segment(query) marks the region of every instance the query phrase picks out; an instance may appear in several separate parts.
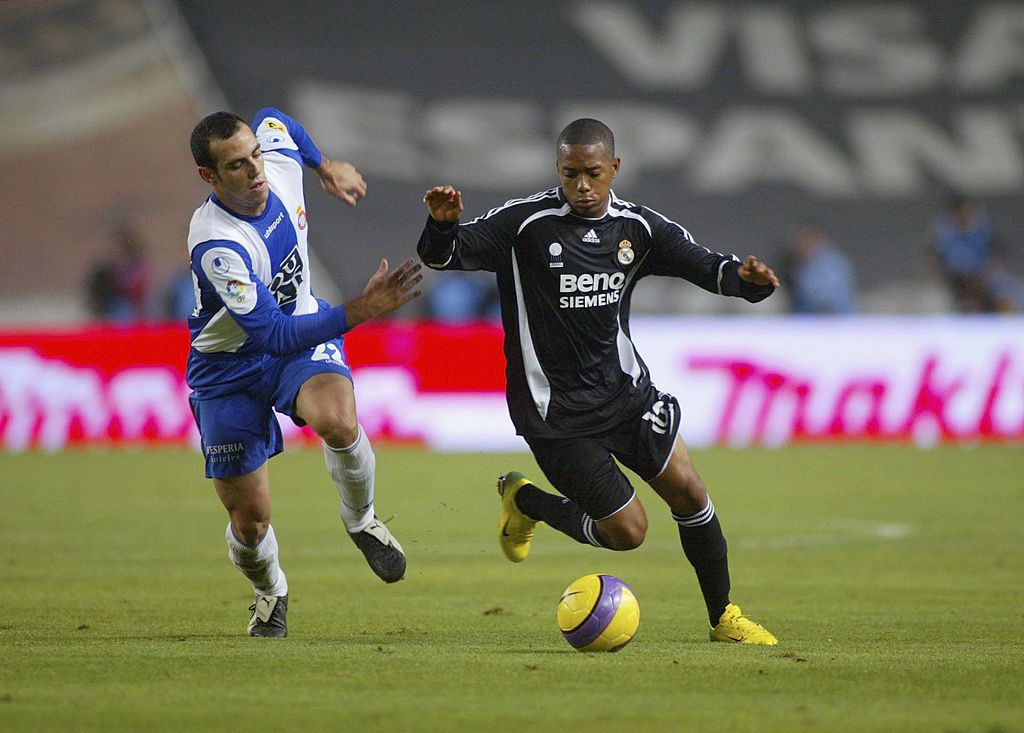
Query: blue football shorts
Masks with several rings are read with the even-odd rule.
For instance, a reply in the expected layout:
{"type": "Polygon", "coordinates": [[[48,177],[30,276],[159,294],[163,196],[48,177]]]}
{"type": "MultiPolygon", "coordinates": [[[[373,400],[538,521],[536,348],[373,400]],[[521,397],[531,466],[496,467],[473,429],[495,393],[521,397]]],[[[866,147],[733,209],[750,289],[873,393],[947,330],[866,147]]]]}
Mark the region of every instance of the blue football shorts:
{"type": "Polygon", "coordinates": [[[283,450],[283,436],[274,411],[289,416],[296,425],[302,426],[306,423],[295,414],[295,402],[301,386],[312,376],[324,373],[337,373],[351,380],[351,371],[345,360],[342,339],[334,339],[304,352],[283,357],[265,357],[260,378],[237,391],[220,396],[200,399],[190,395],[190,405],[200,433],[208,478],[226,478],[238,476],[254,471],[269,459],[283,450]]]}
{"type": "Polygon", "coordinates": [[[575,502],[595,520],[605,519],[625,507],[635,495],[635,490],[616,460],[647,481],[654,479],[665,469],[671,456],[679,426],[679,404],[675,397],[651,386],[644,411],[602,432],[582,437],[555,438],[525,437],[536,461],[555,489],[575,502]]]}

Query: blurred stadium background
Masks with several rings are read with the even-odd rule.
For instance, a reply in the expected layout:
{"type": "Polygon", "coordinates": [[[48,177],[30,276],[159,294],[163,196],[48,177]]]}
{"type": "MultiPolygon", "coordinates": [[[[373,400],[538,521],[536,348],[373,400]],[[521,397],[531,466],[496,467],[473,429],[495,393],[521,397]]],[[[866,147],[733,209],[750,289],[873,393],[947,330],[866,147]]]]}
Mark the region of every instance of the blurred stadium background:
{"type": "Polygon", "coordinates": [[[1019,625],[1024,575],[1019,554],[1024,398],[1024,304],[1012,295],[1024,268],[1024,0],[761,0],[756,3],[677,0],[244,2],[217,0],[0,0],[0,498],[1,506],[0,731],[231,731],[245,720],[284,730],[577,729],[584,718],[618,731],[1020,731],[1022,719],[1019,625]],[[786,287],[756,307],[661,278],[647,278],[634,295],[633,335],[659,386],[680,397],[684,433],[727,521],[735,583],[745,608],[780,635],[782,647],[744,651],[707,644],[699,593],[679,554],[674,522],[651,501],[649,541],[635,553],[604,553],[545,535],[522,573],[502,560],[494,541],[494,475],[511,467],[537,474],[504,409],[501,330],[485,306],[467,313],[464,301],[490,282],[479,272],[462,281],[429,272],[430,294],[388,321],[359,327],[346,338],[363,423],[379,453],[380,504],[410,552],[409,577],[384,591],[341,532],[317,443],[284,420],[288,453],[274,460],[275,510],[294,587],[292,639],[270,651],[241,635],[249,589],[223,559],[223,514],[204,477],[182,372],[189,339],[173,295],[188,291],[186,236],[191,213],[209,192],[195,173],[187,138],[200,116],[225,107],[248,117],[265,104],[282,107],[304,123],[327,154],[352,161],[368,179],[368,197],[354,210],[307,186],[318,294],[336,301],[355,294],[381,257],[410,257],[426,216],[420,196],[434,182],[460,186],[470,215],[555,184],[552,140],[569,119],[595,115],[613,127],[624,166],[615,192],[669,215],[714,250],[759,254],[778,268],[786,287]],[[952,193],[969,196],[989,214],[1003,246],[1005,313],[961,313],[930,250],[937,220],[952,193]],[[557,595],[576,574],[612,571],[635,585],[644,610],[643,635],[626,653],[598,661],[569,650],[554,624],[557,595]],[[857,286],[854,315],[795,315],[795,244],[808,221],[820,226],[850,264],[857,286]],[[96,286],[113,258],[129,300],[99,313],[96,286]]]}
{"type": "MultiPolygon", "coordinates": [[[[1024,327],[1019,315],[960,316],[930,250],[935,222],[951,193],[979,201],[996,226],[1011,280],[1024,274],[1024,3],[767,1],[756,4],[610,0],[487,2],[226,3],[159,0],[11,0],[0,4],[0,107],[5,113],[0,145],[0,228],[6,265],[0,277],[0,436],[9,449],[111,440],[176,441],[195,439],[187,410],[167,407],[183,390],[179,371],[187,341],[166,303],[185,266],[188,217],[208,191],[195,174],[186,141],[197,118],[221,107],[249,116],[263,105],[280,106],[305,124],[326,153],[354,162],[369,182],[368,197],[355,210],[335,204],[314,185],[308,194],[319,273],[316,292],[335,301],[358,291],[382,254],[396,261],[411,254],[425,215],[420,199],[427,186],[450,181],[463,189],[469,215],[554,184],[552,139],[566,122],[581,115],[602,118],[615,130],[624,168],[615,191],[676,219],[713,250],[764,256],[792,285],[793,244],[800,226],[816,221],[850,262],[858,288],[857,318],[793,318],[790,286],[756,308],[665,279],[646,280],[634,298],[636,336],[661,386],[687,396],[706,421],[688,428],[700,443],[785,442],[792,439],[1020,440],[1024,432],[1024,327]],[[105,326],[90,309],[88,284],[97,263],[111,256],[127,237],[140,252],[146,274],[142,310],[105,326]],[[722,336],[721,316],[742,316],[722,336]]],[[[424,326],[440,305],[424,297],[392,322],[351,337],[350,356],[363,371],[360,407],[379,435],[467,448],[460,435],[424,438],[422,423],[403,426],[387,405],[402,395],[449,427],[461,423],[487,447],[512,447],[501,398],[501,363],[495,326],[424,326]],[[467,374],[453,382],[443,359],[455,348],[467,374]],[[496,410],[499,421],[486,429],[467,421],[496,410]]]]}

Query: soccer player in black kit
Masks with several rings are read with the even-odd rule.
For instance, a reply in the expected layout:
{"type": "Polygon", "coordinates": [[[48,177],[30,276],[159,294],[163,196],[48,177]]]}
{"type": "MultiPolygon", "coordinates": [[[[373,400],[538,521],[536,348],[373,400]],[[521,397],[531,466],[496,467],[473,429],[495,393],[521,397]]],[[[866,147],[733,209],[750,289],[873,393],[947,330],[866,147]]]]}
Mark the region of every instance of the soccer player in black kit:
{"type": "Polygon", "coordinates": [[[509,472],[497,480],[502,507],[498,539],[506,556],[515,563],[526,559],[537,521],[543,521],[579,542],[615,550],[636,549],[644,540],[648,524],[645,510],[616,460],[641,476],[668,505],[678,526],[683,551],[695,570],[706,603],[713,641],[775,645],[778,639],[731,603],[726,541],[708,493],[678,432],[679,406],[675,396],[657,390],[631,340],[628,321],[630,296],[639,279],[648,275],[679,276],[711,292],[757,302],[769,296],[780,283],[772,269],[752,255],[742,261],[699,246],[685,229],[653,210],[619,199],[610,187],[620,167],[611,130],[595,119],[579,119],[569,124],[558,137],[555,162],[562,186],[508,202],[465,224],[458,220],[464,209],[461,193],[450,185],[432,187],[423,197],[430,215],[418,244],[418,256],[433,269],[484,270],[496,273],[505,335],[507,398],[511,419],[549,481],[565,498],[545,492],[520,473],[509,472]]]}

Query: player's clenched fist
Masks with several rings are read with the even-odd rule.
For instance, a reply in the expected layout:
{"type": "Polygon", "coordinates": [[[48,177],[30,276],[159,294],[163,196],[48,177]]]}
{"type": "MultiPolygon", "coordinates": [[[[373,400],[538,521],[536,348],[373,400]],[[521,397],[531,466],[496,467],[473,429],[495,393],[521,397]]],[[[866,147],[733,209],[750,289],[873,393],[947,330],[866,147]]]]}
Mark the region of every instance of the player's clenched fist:
{"type": "Polygon", "coordinates": [[[436,221],[443,222],[455,222],[464,210],[461,192],[449,185],[431,187],[424,195],[423,200],[427,207],[431,217],[436,221]]]}

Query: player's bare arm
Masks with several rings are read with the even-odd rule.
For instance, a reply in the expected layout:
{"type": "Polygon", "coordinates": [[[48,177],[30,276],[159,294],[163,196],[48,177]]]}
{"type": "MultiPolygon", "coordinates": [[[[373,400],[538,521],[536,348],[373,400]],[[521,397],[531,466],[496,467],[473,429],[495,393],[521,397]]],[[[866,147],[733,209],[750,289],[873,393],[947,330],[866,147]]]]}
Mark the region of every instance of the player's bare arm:
{"type": "Polygon", "coordinates": [[[421,266],[410,257],[391,273],[386,259],[382,259],[379,268],[370,279],[360,296],[344,304],[348,326],[352,328],[363,322],[388,314],[421,295],[422,291],[415,287],[422,281],[421,266]]]}
{"type": "Polygon", "coordinates": [[[748,282],[758,285],[764,285],[771,284],[776,288],[780,288],[780,282],[773,269],[753,255],[748,255],[737,271],[740,278],[748,282]]]}
{"type": "Polygon", "coordinates": [[[423,198],[431,217],[436,221],[443,222],[455,222],[464,210],[461,192],[450,185],[434,186],[426,192],[423,198]]]}
{"type": "Polygon", "coordinates": [[[334,160],[324,155],[321,165],[315,169],[320,180],[321,186],[327,193],[350,205],[354,206],[366,196],[367,185],[363,177],[351,163],[343,161],[334,160]]]}

